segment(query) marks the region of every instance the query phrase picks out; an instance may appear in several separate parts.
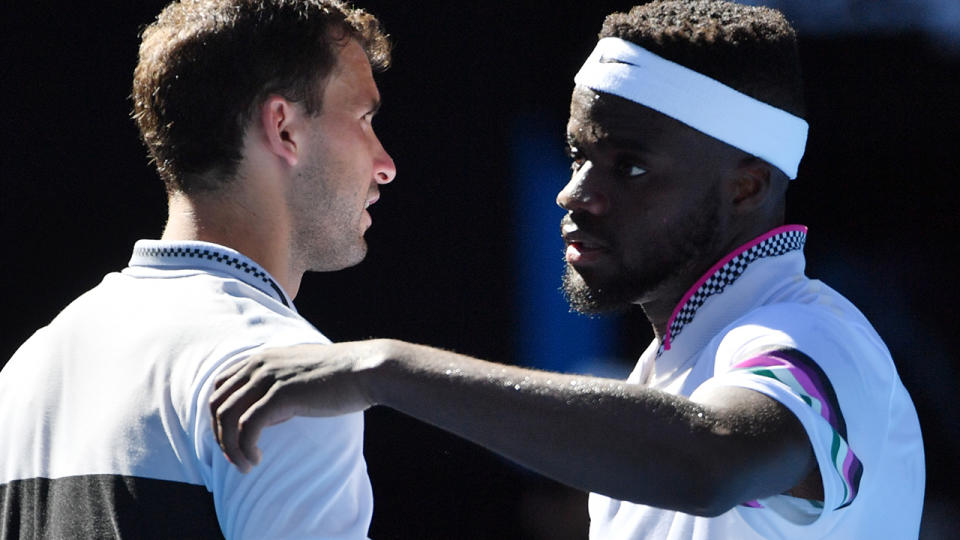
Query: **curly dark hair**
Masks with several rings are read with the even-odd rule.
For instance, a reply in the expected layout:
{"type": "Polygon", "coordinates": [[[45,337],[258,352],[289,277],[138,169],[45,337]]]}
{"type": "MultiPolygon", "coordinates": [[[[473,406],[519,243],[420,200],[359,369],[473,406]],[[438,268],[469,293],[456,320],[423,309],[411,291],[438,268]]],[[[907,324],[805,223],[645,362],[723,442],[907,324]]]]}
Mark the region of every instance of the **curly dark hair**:
{"type": "Polygon", "coordinates": [[[599,38],[617,37],[634,43],[658,55],[715,79],[747,95],[801,117],[805,115],[796,32],[779,12],[769,8],[747,6],[726,1],[708,0],[664,0],[636,6],[627,13],[613,13],[605,19],[599,38]]]}
{"type": "Polygon", "coordinates": [[[134,70],[132,115],[167,190],[189,192],[217,189],[235,175],[239,163],[244,133],[252,114],[269,94],[279,94],[292,101],[302,103],[309,114],[320,114],[322,85],[336,61],[337,47],[354,38],[362,45],[374,69],[380,71],[390,64],[391,44],[376,18],[363,10],[351,8],[339,0],[182,0],[169,4],[142,33],[138,64],[134,70]]]}

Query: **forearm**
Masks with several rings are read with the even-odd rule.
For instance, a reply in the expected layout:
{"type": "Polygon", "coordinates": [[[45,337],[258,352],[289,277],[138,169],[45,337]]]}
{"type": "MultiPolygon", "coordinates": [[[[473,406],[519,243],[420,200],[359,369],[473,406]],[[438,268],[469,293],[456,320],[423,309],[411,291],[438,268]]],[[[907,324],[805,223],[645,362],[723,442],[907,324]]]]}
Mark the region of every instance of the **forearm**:
{"type": "Polygon", "coordinates": [[[532,469],[571,486],[630,501],[704,515],[718,514],[743,501],[787,491],[816,469],[810,445],[800,423],[785,406],[755,391],[734,387],[701,388],[689,399],[618,381],[537,371],[491,363],[436,349],[387,339],[330,345],[306,345],[263,351],[220,375],[210,404],[215,433],[225,453],[245,472],[260,460],[256,444],[261,429],[296,416],[339,416],[380,403],[467,438],[532,469]]]}
{"type": "Polygon", "coordinates": [[[395,409],[476,442],[538,472],[572,486],[626,500],[700,513],[715,500],[716,485],[723,483],[712,464],[723,457],[722,436],[709,409],[692,401],[619,381],[537,371],[495,364],[440,350],[384,340],[385,360],[366,381],[372,401],[395,409]]]}

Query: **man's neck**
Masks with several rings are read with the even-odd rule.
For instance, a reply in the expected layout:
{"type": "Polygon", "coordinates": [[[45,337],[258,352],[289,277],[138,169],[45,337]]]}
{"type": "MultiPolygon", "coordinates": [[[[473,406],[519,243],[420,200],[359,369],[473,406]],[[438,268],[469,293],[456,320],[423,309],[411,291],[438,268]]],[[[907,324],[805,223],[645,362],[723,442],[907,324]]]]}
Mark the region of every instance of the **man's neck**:
{"type": "Polygon", "coordinates": [[[282,218],[285,214],[274,209],[265,208],[263,204],[247,204],[242,196],[224,190],[209,194],[189,195],[178,192],[171,195],[168,200],[168,220],[161,238],[172,241],[205,241],[225,246],[242,253],[263,267],[280,285],[292,299],[297,295],[303,272],[297,273],[291,266],[289,228],[282,218]]]}
{"type": "Polygon", "coordinates": [[[666,333],[667,325],[674,309],[685,291],[680,291],[678,287],[676,291],[672,291],[668,294],[658,294],[654,300],[638,302],[652,328],[656,339],[662,343],[666,333]]]}
{"type": "Polygon", "coordinates": [[[662,343],[666,334],[668,325],[675,309],[693,285],[697,283],[712,266],[732,252],[750,241],[782,224],[782,217],[779,221],[773,220],[762,221],[743,228],[736,234],[720,243],[711,257],[706,257],[696,265],[692,265],[687,271],[679,273],[671,280],[663,285],[655,294],[651,294],[649,298],[638,302],[651,325],[657,340],[662,343]]]}

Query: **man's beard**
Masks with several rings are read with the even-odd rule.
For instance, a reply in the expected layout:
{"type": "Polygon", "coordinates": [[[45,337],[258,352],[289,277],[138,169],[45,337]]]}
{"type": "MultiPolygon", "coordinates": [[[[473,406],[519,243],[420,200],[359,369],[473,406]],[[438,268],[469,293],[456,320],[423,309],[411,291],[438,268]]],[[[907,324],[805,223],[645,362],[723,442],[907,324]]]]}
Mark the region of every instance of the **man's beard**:
{"type": "Polygon", "coordinates": [[[334,271],[358,264],[366,256],[367,248],[362,231],[357,228],[356,213],[360,211],[332,187],[336,184],[332,177],[340,171],[335,160],[311,157],[294,179],[295,189],[290,192],[290,197],[287,204],[291,208],[293,236],[292,254],[295,267],[301,271],[334,271]]]}
{"type": "Polygon", "coordinates": [[[648,245],[653,248],[639,264],[620,262],[611,275],[602,277],[589,276],[589,269],[585,269],[586,278],[570,264],[566,263],[562,283],[563,290],[571,309],[585,315],[622,312],[630,308],[636,301],[661,287],[672,279],[700,268],[707,268],[715,262],[712,258],[722,256],[716,253],[719,237],[719,188],[710,191],[688,216],[676,221],[678,227],[665,232],[665,241],[651,241],[648,245]]]}

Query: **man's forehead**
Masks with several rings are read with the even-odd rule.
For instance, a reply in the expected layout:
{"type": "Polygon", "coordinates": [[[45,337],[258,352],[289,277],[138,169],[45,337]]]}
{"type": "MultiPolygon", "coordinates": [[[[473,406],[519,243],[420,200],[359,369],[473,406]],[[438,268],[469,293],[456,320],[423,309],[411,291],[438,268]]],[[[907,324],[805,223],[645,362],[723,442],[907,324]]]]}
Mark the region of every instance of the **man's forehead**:
{"type": "Polygon", "coordinates": [[[685,139],[707,137],[692,128],[678,121],[648,107],[611,94],[600,92],[578,85],[574,90],[571,101],[570,116],[567,127],[569,139],[586,143],[615,145],[620,146],[637,146],[652,149],[661,142],[678,142],[685,139]]]}
{"type": "Polygon", "coordinates": [[[599,93],[585,87],[577,86],[572,94],[570,116],[568,123],[568,138],[593,142],[607,141],[611,139],[631,139],[645,134],[650,129],[652,114],[660,114],[643,106],[609,94],[599,93]]]}
{"type": "Polygon", "coordinates": [[[352,107],[364,108],[372,112],[379,110],[381,98],[373,76],[372,69],[368,58],[357,40],[351,39],[339,50],[336,63],[325,81],[324,93],[340,91],[344,98],[344,103],[352,107]]]}

